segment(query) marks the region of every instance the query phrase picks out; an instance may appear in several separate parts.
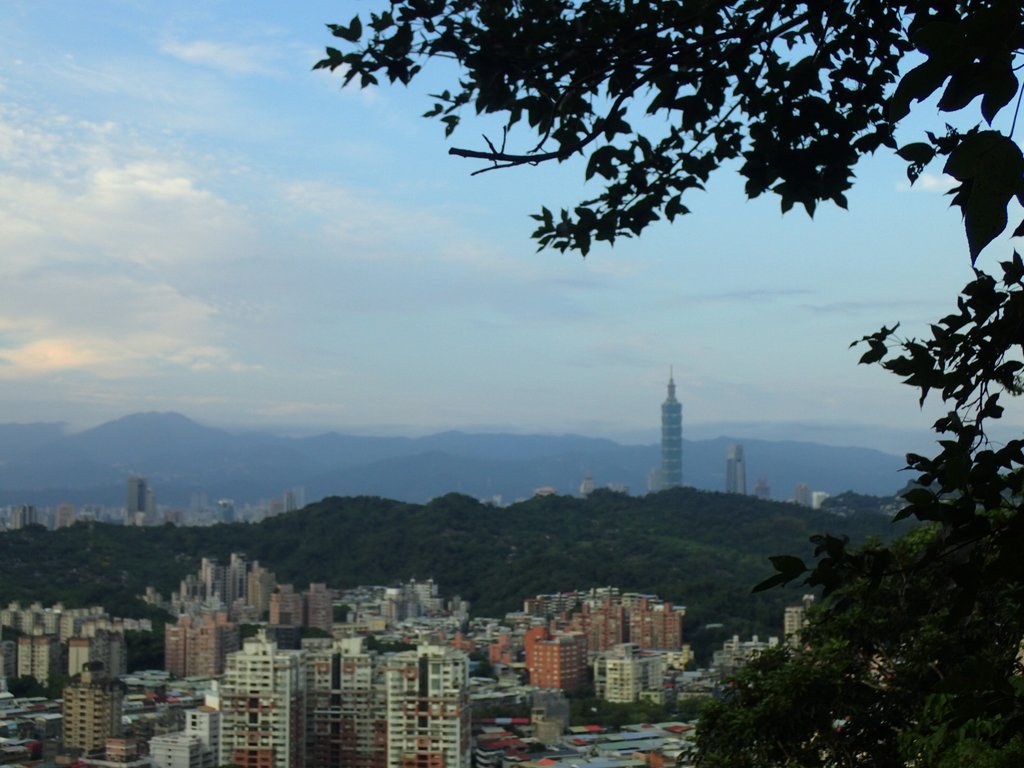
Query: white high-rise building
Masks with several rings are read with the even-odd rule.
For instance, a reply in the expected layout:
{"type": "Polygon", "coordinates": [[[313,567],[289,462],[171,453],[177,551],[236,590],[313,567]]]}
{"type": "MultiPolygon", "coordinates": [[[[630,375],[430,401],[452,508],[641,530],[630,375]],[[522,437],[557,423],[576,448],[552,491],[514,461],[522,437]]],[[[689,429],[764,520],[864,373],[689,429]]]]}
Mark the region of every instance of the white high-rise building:
{"type": "Polygon", "coordinates": [[[204,755],[202,744],[196,736],[183,732],[175,732],[156,736],[149,740],[150,759],[156,768],[213,768],[215,762],[211,759],[213,755],[204,755]]]}
{"type": "Polygon", "coordinates": [[[463,652],[442,646],[422,645],[417,650],[396,654],[388,660],[385,672],[385,684],[387,692],[387,768],[469,768],[471,762],[470,735],[471,721],[468,688],[468,656],[463,652]]]}
{"type": "Polygon", "coordinates": [[[186,711],[185,730],[153,737],[150,741],[150,758],[157,768],[214,768],[218,763],[219,733],[219,712],[207,705],[199,708],[186,711]]]}
{"type": "Polygon", "coordinates": [[[657,696],[663,693],[663,680],[665,661],[662,652],[642,650],[636,643],[622,643],[607,651],[598,653],[594,661],[594,678],[595,692],[598,698],[617,703],[631,703],[637,701],[644,692],[657,696]]]}
{"type": "Polygon", "coordinates": [[[228,656],[221,686],[221,720],[219,764],[236,766],[240,768],[305,768],[306,717],[305,710],[306,657],[303,651],[282,650],[262,632],[245,641],[243,649],[228,656]]]}

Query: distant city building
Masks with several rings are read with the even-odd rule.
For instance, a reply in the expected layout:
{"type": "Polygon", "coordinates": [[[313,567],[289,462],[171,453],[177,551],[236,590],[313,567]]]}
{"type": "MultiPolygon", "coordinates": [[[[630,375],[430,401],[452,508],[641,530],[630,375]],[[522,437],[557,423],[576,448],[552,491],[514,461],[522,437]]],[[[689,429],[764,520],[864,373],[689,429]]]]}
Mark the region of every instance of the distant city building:
{"type": "Polygon", "coordinates": [[[232,499],[220,499],[217,503],[217,516],[219,521],[223,523],[232,523],[236,521],[236,515],[235,504],[232,499]]]}
{"type": "Polygon", "coordinates": [[[667,397],[661,408],[661,471],[660,484],[663,489],[678,487],[682,485],[682,406],[676,398],[674,379],[670,371],[670,377],[667,389],[667,397]]]}
{"type": "Polygon", "coordinates": [[[640,649],[679,650],[683,645],[683,620],[686,612],[683,606],[674,606],[671,602],[654,600],[643,596],[638,603],[631,606],[628,611],[629,641],[640,649]]]}
{"type": "Polygon", "coordinates": [[[20,636],[17,641],[17,673],[19,677],[32,677],[44,685],[48,684],[49,678],[60,674],[61,648],[58,636],[53,635],[20,636]]]}
{"type": "Polygon", "coordinates": [[[810,507],[812,504],[812,494],[809,485],[805,483],[800,483],[795,486],[793,499],[794,503],[803,506],[810,507]]]}
{"type": "Polygon", "coordinates": [[[154,493],[145,478],[138,476],[130,476],[127,481],[125,515],[125,523],[129,525],[144,525],[154,523],[156,514],[154,493]]]}
{"type": "Polygon", "coordinates": [[[270,625],[301,626],[303,622],[303,602],[302,595],[294,591],[294,587],[290,584],[279,584],[276,591],[270,595],[269,610],[269,621],[270,625]]]}
{"type": "Polygon", "coordinates": [[[308,663],[310,686],[308,705],[312,728],[308,758],[310,766],[315,768],[341,766],[348,768],[386,768],[387,721],[386,692],[383,684],[385,664],[378,664],[376,654],[366,650],[363,637],[354,637],[335,641],[330,649],[311,652],[308,663]]]}
{"type": "Polygon", "coordinates": [[[306,764],[306,715],[305,708],[306,686],[306,657],[303,651],[282,650],[261,631],[255,637],[247,639],[242,650],[229,655],[221,685],[221,728],[219,764],[236,766],[240,768],[303,768],[306,764]]]}
{"type": "Polygon", "coordinates": [[[786,641],[795,647],[800,643],[800,633],[807,623],[807,613],[815,600],[815,596],[811,594],[804,594],[801,605],[787,606],[784,610],[784,628],[783,635],[786,641]]]}
{"type": "Polygon", "coordinates": [[[615,703],[631,703],[637,701],[645,692],[659,699],[663,696],[663,681],[665,662],[663,655],[659,652],[641,650],[635,643],[624,643],[596,655],[594,661],[594,680],[595,694],[598,698],[615,703]]]}
{"type": "Polygon", "coordinates": [[[247,597],[249,604],[255,607],[261,617],[269,611],[270,598],[277,585],[275,574],[262,566],[256,565],[247,577],[247,597]]]}
{"type": "Polygon", "coordinates": [[[754,490],[754,495],[758,498],[764,500],[769,500],[771,497],[771,489],[766,478],[763,476],[759,478],[754,490]]]}
{"type": "Polygon", "coordinates": [[[745,495],[746,491],[745,463],[743,446],[739,444],[732,444],[727,448],[726,463],[726,492],[745,495]]]}
{"type": "Polygon", "coordinates": [[[213,768],[218,764],[219,748],[219,711],[206,705],[195,709],[186,710],[185,730],[154,736],[149,742],[150,758],[156,768],[213,768]]]}
{"type": "Polygon", "coordinates": [[[31,505],[18,505],[14,507],[11,517],[11,529],[17,530],[23,529],[30,525],[38,524],[39,520],[37,511],[35,507],[31,505]]]}
{"type": "Polygon", "coordinates": [[[227,656],[239,649],[239,627],[230,621],[226,611],[205,612],[201,617],[182,616],[174,627],[169,623],[165,625],[165,669],[173,675],[180,678],[195,676],[212,677],[220,674],[224,671],[227,656]]]}
{"type": "Polygon", "coordinates": [[[570,706],[568,700],[560,691],[535,691],[531,697],[531,724],[534,729],[534,735],[542,744],[553,744],[561,741],[563,733],[570,723],[570,706]]]}
{"type": "Polygon", "coordinates": [[[68,749],[81,750],[87,754],[102,751],[108,738],[120,737],[122,731],[123,687],[117,679],[108,676],[101,663],[91,663],[63,690],[63,708],[64,744],[68,749]]]}
{"type": "Polygon", "coordinates": [[[284,512],[291,512],[301,509],[306,506],[305,493],[305,488],[302,486],[297,486],[286,491],[285,492],[282,500],[284,512]]]}
{"type": "Polygon", "coordinates": [[[470,748],[471,712],[468,689],[468,656],[463,652],[440,646],[422,645],[416,650],[396,654],[390,658],[385,674],[387,713],[387,768],[470,768],[472,755],[470,748]]]}
{"type": "Polygon", "coordinates": [[[62,503],[57,506],[55,521],[55,527],[59,529],[62,528],[71,527],[76,522],[77,516],[75,506],[69,503],[62,503]]]}
{"type": "Polygon", "coordinates": [[[572,633],[552,634],[547,627],[538,627],[527,631],[524,639],[525,663],[530,675],[530,684],[538,688],[574,691],[580,688],[586,683],[587,649],[587,638],[581,633],[572,633]]]}
{"type": "Polygon", "coordinates": [[[722,675],[730,675],[744,666],[763,652],[779,645],[779,638],[772,636],[766,641],[761,641],[757,635],[753,635],[751,640],[742,642],[737,634],[729,640],[724,641],[721,649],[713,652],[713,667],[722,675]]]}
{"type": "Polygon", "coordinates": [[[811,495],[811,507],[816,510],[821,508],[823,504],[830,496],[827,492],[821,491],[814,491],[811,495]]]}
{"type": "Polygon", "coordinates": [[[580,490],[580,495],[585,498],[589,497],[595,490],[595,484],[591,474],[589,472],[581,483],[580,490]]]}
{"type": "Polygon", "coordinates": [[[333,595],[323,583],[311,583],[308,590],[303,595],[304,619],[303,624],[308,627],[319,629],[329,634],[333,625],[333,595]]]}
{"type": "Polygon", "coordinates": [[[89,637],[72,637],[68,639],[68,674],[72,677],[82,672],[86,665],[100,663],[108,675],[115,677],[127,673],[127,651],[124,633],[98,629],[89,637]]]}

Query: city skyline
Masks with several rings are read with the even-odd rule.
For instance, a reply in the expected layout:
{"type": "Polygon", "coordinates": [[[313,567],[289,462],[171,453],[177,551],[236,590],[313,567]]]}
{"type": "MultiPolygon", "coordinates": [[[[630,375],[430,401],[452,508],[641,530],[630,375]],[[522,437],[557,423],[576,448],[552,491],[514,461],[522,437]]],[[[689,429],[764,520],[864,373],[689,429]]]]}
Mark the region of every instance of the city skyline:
{"type": "MultiPolygon", "coordinates": [[[[64,421],[79,429],[138,411],[176,411],[213,425],[418,435],[448,429],[587,434],[641,442],[657,440],[656,403],[667,364],[673,363],[690,430],[756,438],[742,424],[798,440],[816,432],[827,442],[899,449],[907,435],[924,436],[940,411],[933,402],[919,411],[915,393],[876,367],[858,366],[850,341],[898,321],[913,335],[953,308],[956,292],[970,277],[961,222],[941,197],[949,184],[929,170],[911,190],[901,161],[881,154],[860,165],[848,213],[825,206],[811,221],[799,212],[782,217],[774,200],[745,201],[738,177],[721,176],[688,202],[695,213],[587,257],[535,251],[529,235],[538,206],[570,206],[586,195],[580,162],[471,176],[477,165],[449,156],[441,127],[419,118],[447,73],[429,74],[413,88],[339,89],[340,77],[309,70],[332,39],[323,24],[348,20],[361,5],[312,2],[295,8],[254,1],[240,18],[226,7],[122,2],[36,4],[16,1],[0,24],[0,212],[4,283],[13,287],[0,319],[0,422],[64,421]]],[[[472,144],[489,125],[481,121],[456,134],[457,144],[472,144]]],[[[1020,403],[1009,403],[1007,422],[1020,427],[1020,403]]],[[[978,263],[991,268],[999,248],[978,263]]]]}

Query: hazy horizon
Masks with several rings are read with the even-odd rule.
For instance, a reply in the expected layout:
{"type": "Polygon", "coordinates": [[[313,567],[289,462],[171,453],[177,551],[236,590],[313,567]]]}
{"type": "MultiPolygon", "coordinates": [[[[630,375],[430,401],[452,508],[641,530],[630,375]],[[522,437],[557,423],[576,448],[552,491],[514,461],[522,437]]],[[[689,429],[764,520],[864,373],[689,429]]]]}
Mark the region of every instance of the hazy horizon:
{"type": "MultiPolygon", "coordinates": [[[[0,423],[22,425],[42,424],[62,427],[64,434],[78,434],[115,421],[145,414],[178,414],[202,426],[237,433],[265,432],[285,437],[306,437],[334,433],[356,436],[420,438],[447,432],[474,434],[495,434],[560,436],[569,435],[611,440],[624,445],[653,445],[661,441],[659,424],[631,429],[604,429],[598,424],[580,424],[564,429],[526,429],[514,424],[474,424],[446,427],[442,425],[431,428],[391,424],[331,425],[291,424],[283,422],[260,423],[220,422],[197,418],[179,411],[156,409],[123,414],[95,421],[13,419],[0,423]]],[[[849,423],[769,422],[688,422],[684,420],[684,440],[697,441],[721,439],[817,443],[830,446],[867,448],[898,455],[911,451],[926,450],[935,438],[927,431],[916,431],[849,423]]]]}

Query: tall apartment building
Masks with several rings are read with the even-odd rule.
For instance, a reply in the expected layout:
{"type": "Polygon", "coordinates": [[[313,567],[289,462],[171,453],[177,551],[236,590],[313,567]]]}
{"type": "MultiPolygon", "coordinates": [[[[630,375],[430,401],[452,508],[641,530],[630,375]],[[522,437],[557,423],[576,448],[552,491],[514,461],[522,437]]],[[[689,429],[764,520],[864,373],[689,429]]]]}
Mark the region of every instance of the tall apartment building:
{"type": "Polygon", "coordinates": [[[585,637],[578,633],[569,633],[553,635],[547,627],[537,627],[526,632],[524,639],[525,663],[530,675],[530,684],[539,688],[573,691],[586,684],[587,650],[587,642],[585,637]]]}
{"type": "Polygon", "coordinates": [[[650,692],[660,700],[662,693],[664,666],[664,659],[661,653],[641,650],[636,644],[626,643],[596,655],[594,662],[594,677],[595,695],[607,701],[617,703],[630,703],[638,700],[643,693],[650,692]]]}
{"type": "Polygon", "coordinates": [[[685,615],[685,607],[675,606],[669,601],[659,601],[644,597],[628,611],[628,641],[644,649],[655,649],[678,650],[683,646],[683,619],[685,615]]]}
{"type": "Polygon", "coordinates": [[[239,630],[237,625],[230,621],[226,611],[206,612],[201,617],[181,616],[176,626],[166,624],[165,629],[165,669],[176,677],[202,676],[211,677],[224,672],[226,655],[239,650],[239,630]]]}
{"type": "Polygon", "coordinates": [[[784,616],[783,620],[784,626],[783,636],[787,642],[794,647],[798,647],[800,643],[800,635],[801,631],[807,623],[807,612],[814,603],[815,598],[814,594],[805,594],[800,605],[788,606],[784,609],[784,616]]]}
{"type": "Polygon", "coordinates": [[[51,676],[60,674],[61,649],[58,637],[54,635],[19,636],[17,643],[17,673],[19,677],[32,677],[41,683],[45,685],[51,676]]]}
{"type": "Polygon", "coordinates": [[[590,601],[584,603],[582,611],[573,615],[570,625],[572,629],[585,635],[589,651],[596,652],[608,649],[626,641],[628,630],[628,619],[626,609],[619,596],[607,595],[598,603],[590,601]]]}
{"type": "Polygon", "coordinates": [[[109,675],[114,677],[127,673],[127,648],[123,633],[98,629],[92,637],[72,637],[68,639],[68,675],[73,676],[81,672],[86,663],[100,662],[109,675]]]}
{"type": "Polygon", "coordinates": [[[221,685],[221,735],[219,763],[244,768],[306,768],[306,657],[304,652],[282,650],[261,631],[255,637],[246,639],[243,649],[229,655],[221,685]]]}
{"type": "Polygon", "coordinates": [[[108,738],[116,738],[122,734],[123,688],[118,680],[108,676],[100,663],[95,662],[87,665],[75,679],[63,690],[63,712],[64,746],[73,750],[81,750],[87,754],[102,751],[108,738]]]}
{"type": "Polygon", "coordinates": [[[387,720],[387,768],[469,768],[471,762],[470,739],[471,721],[468,688],[468,657],[465,653],[441,646],[424,645],[413,651],[396,654],[389,658],[385,673],[387,720]]]}
{"type": "Polygon", "coordinates": [[[304,616],[303,626],[319,629],[330,634],[333,624],[333,598],[332,594],[323,583],[311,583],[308,590],[303,594],[304,616]]]}
{"type": "Polygon", "coordinates": [[[386,691],[383,684],[384,676],[375,653],[365,650],[363,637],[353,637],[334,642],[328,649],[310,654],[308,661],[308,702],[311,726],[309,737],[308,762],[314,768],[333,768],[338,765],[347,768],[386,768],[387,728],[386,691]]]}
{"type": "Polygon", "coordinates": [[[262,566],[256,564],[247,576],[247,597],[249,604],[255,607],[262,617],[269,611],[270,597],[277,585],[275,574],[262,566]]]}
{"type": "Polygon", "coordinates": [[[270,595],[269,616],[269,623],[273,625],[296,626],[303,625],[303,605],[302,594],[294,592],[294,587],[289,584],[280,584],[275,592],[270,595]]]}
{"type": "Polygon", "coordinates": [[[11,679],[17,676],[17,646],[15,642],[10,640],[0,640],[0,677],[11,679]]]}

